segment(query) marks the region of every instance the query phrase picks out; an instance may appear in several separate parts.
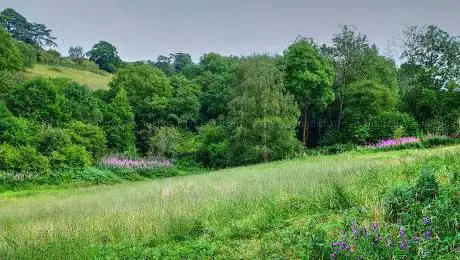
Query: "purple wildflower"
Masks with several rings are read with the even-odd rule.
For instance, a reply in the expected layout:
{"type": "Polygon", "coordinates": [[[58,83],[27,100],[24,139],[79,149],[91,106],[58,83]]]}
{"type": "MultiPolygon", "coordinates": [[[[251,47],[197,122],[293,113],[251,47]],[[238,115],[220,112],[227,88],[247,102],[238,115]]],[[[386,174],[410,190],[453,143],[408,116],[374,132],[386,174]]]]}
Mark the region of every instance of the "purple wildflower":
{"type": "Polygon", "coordinates": [[[330,257],[332,260],[336,259],[337,255],[337,253],[335,252],[331,254],[330,253],[330,257]]]}
{"type": "Polygon", "coordinates": [[[423,218],[424,224],[424,225],[428,225],[430,222],[430,220],[426,217],[423,218]]]}
{"type": "Polygon", "coordinates": [[[432,229],[428,228],[425,233],[425,237],[428,239],[432,238],[431,237],[431,230],[432,229]]]}
{"type": "Polygon", "coordinates": [[[372,223],[372,230],[376,233],[378,233],[378,230],[379,226],[377,222],[373,222],[375,223],[372,223]]]}
{"type": "Polygon", "coordinates": [[[407,249],[407,243],[405,241],[401,241],[400,244],[400,248],[405,251],[407,252],[408,247],[407,249]]]}
{"type": "Polygon", "coordinates": [[[406,235],[404,227],[400,227],[399,234],[400,238],[404,240],[406,239],[406,235]]]}
{"type": "Polygon", "coordinates": [[[368,146],[371,148],[383,148],[388,147],[397,146],[409,143],[416,143],[420,142],[420,139],[416,137],[402,137],[404,138],[394,139],[382,140],[378,143],[373,145],[368,146]]]}

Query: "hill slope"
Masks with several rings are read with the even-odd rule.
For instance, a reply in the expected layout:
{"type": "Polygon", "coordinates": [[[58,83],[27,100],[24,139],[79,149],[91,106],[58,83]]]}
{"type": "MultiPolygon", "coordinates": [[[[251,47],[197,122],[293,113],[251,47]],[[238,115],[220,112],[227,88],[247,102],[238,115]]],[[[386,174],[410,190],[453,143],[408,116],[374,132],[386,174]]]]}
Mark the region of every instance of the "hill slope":
{"type": "Polygon", "coordinates": [[[98,73],[66,67],[42,64],[37,64],[32,68],[26,70],[25,74],[25,78],[29,80],[34,78],[41,77],[57,78],[58,77],[68,78],[79,83],[87,86],[93,90],[104,89],[108,89],[108,83],[111,81],[112,75],[104,72],[98,73]]]}

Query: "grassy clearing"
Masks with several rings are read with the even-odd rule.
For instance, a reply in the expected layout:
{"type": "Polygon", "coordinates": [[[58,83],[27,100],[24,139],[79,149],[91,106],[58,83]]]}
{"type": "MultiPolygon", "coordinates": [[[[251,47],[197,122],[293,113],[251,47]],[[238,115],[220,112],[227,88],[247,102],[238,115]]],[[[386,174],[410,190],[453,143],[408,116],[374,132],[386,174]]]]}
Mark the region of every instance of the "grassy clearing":
{"type": "Polygon", "coordinates": [[[28,196],[23,192],[16,196],[10,193],[0,197],[0,258],[62,258],[124,257],[178,258],[182,256],[197,258],[216,256],[224,258],[263,258],[267,257],[290,258],[313,257],[307,252],[321,252],[315,248],[315,237],[322,235],[328,236],[337,232],[341,212],[360,204],[359,211],[376,220],[381,219],[379,201],[386,187],[411,178],[404,169],[418,161],[434,156],[460,153],[460,145],[428,150],[407,150],[367,154],[351,153],[333,156],[314,156],[306,158],[247,167],[223,170],[201,175],[177,177],[137,183],[126,183],[110,186],[99,186],[62,191],[36,192],[28,196]]]}
{"type": "Polygon", "coordinates": [[[55,78],[59,77],[68,78],[86,86],[93,90],[104,89],[108,89],[108,83],[111,81],[112,75],[105,73],[101,72],[100,74],[82,70],[66,67],[41,64],[35,64],[32,69],[27,69],[24,77],[28,80],[40,77],[55,78]]]}

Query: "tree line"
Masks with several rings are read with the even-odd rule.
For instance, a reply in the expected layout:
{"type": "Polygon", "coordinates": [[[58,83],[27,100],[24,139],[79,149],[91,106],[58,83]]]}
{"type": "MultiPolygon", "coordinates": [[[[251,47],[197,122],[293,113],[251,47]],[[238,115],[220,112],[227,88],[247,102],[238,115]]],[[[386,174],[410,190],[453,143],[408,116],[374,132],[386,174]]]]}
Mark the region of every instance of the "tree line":
{"type": "Polygon", "coordinates": [[[54,47],[56,39],[45,25],[32,23],[12,9],[5,9],[0,15],[0,111],[0,170],[17,171],[40,171],[57,168],[90,166],[107,154],[121,154],[127,156],[154,156],[195,162],[208,167],[220,167],[249,164],[291,157],[313,147],[343,144],[369,144],[383,139],[426,134],[457,136],[460,130],[459,56],[460,52],[460,41],[437,26],[414,26],[406,29],[404,39],[404,50],[397,67],[395,61],[380,54],[376,46],[369,41],[366,35],[353,26],[342,26],[329,45],[319,45],[309,38],[299,37],[280,55],[267,55],[257,54],[245,57],[227,56],[212,53],[204,54],[196,64],[188,53],[177,53],[159,57],[154,61],[123,62],[113,44],[102,40],[86,53],[78,46],[70,48],[68,56],[64,57],[52,49],[44,50],[45,46],[54,47]],[[114,75],[107,90],[92,91],[78,83],[63,79],[45,79],[23,80],[21,71],[37,62],[57,64],[95,70],[94,66],[114,75]]]}

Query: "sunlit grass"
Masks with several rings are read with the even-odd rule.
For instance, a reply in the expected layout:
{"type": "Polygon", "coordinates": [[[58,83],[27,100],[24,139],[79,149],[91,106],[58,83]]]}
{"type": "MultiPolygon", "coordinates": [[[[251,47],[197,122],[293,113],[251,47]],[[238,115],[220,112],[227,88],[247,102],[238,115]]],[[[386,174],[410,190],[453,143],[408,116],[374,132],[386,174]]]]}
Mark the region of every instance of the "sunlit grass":
{"type": "Polygon", "coordinates": [[[108,89],[108,84],[111,80],[112,76],[111,74],[105,73],[99,74],[88,71],[82,70],[61,66],[57,66],[41,64],[35,64],[32,69],[27,69],[24,75],[27,80],[33,79],[38,77],[53,78],[61,77],[70,79],[79,83],[87,86],[93,90],[104,89],[108,89]]]}
{"type": "MultiPolygon", "coordinates": [[[[426,150],[411,150],[365,154],[351,153],[334,156],[320,156],[217,171],[201,175],[177,177],[136,183],[127,183],[110,186],[99,186],[61,191],[39,192],[29,196],[0,196],[0,257],[51,258],[63,258],[90,257],[104,245],[119,246],[147,245],[153,247],[169,241],[179,241],[193,237],[194,232],[208,232],[215,239],[227,239],[264,229],[273,218],[289,216],[289,212],[301,207],[303,213],[314,214],[340,208],[343,202],[336,200],[332,187],[339,184],[348,193],[352,202],[362,205],[377,205],[383,187],[388,183],[396,182],[405,177],[394,169],[431,156],[460,152],[460,146],[426,150]]],[[[248,251],[244,257],[250,257],[253,252],[248,251]]]]}

